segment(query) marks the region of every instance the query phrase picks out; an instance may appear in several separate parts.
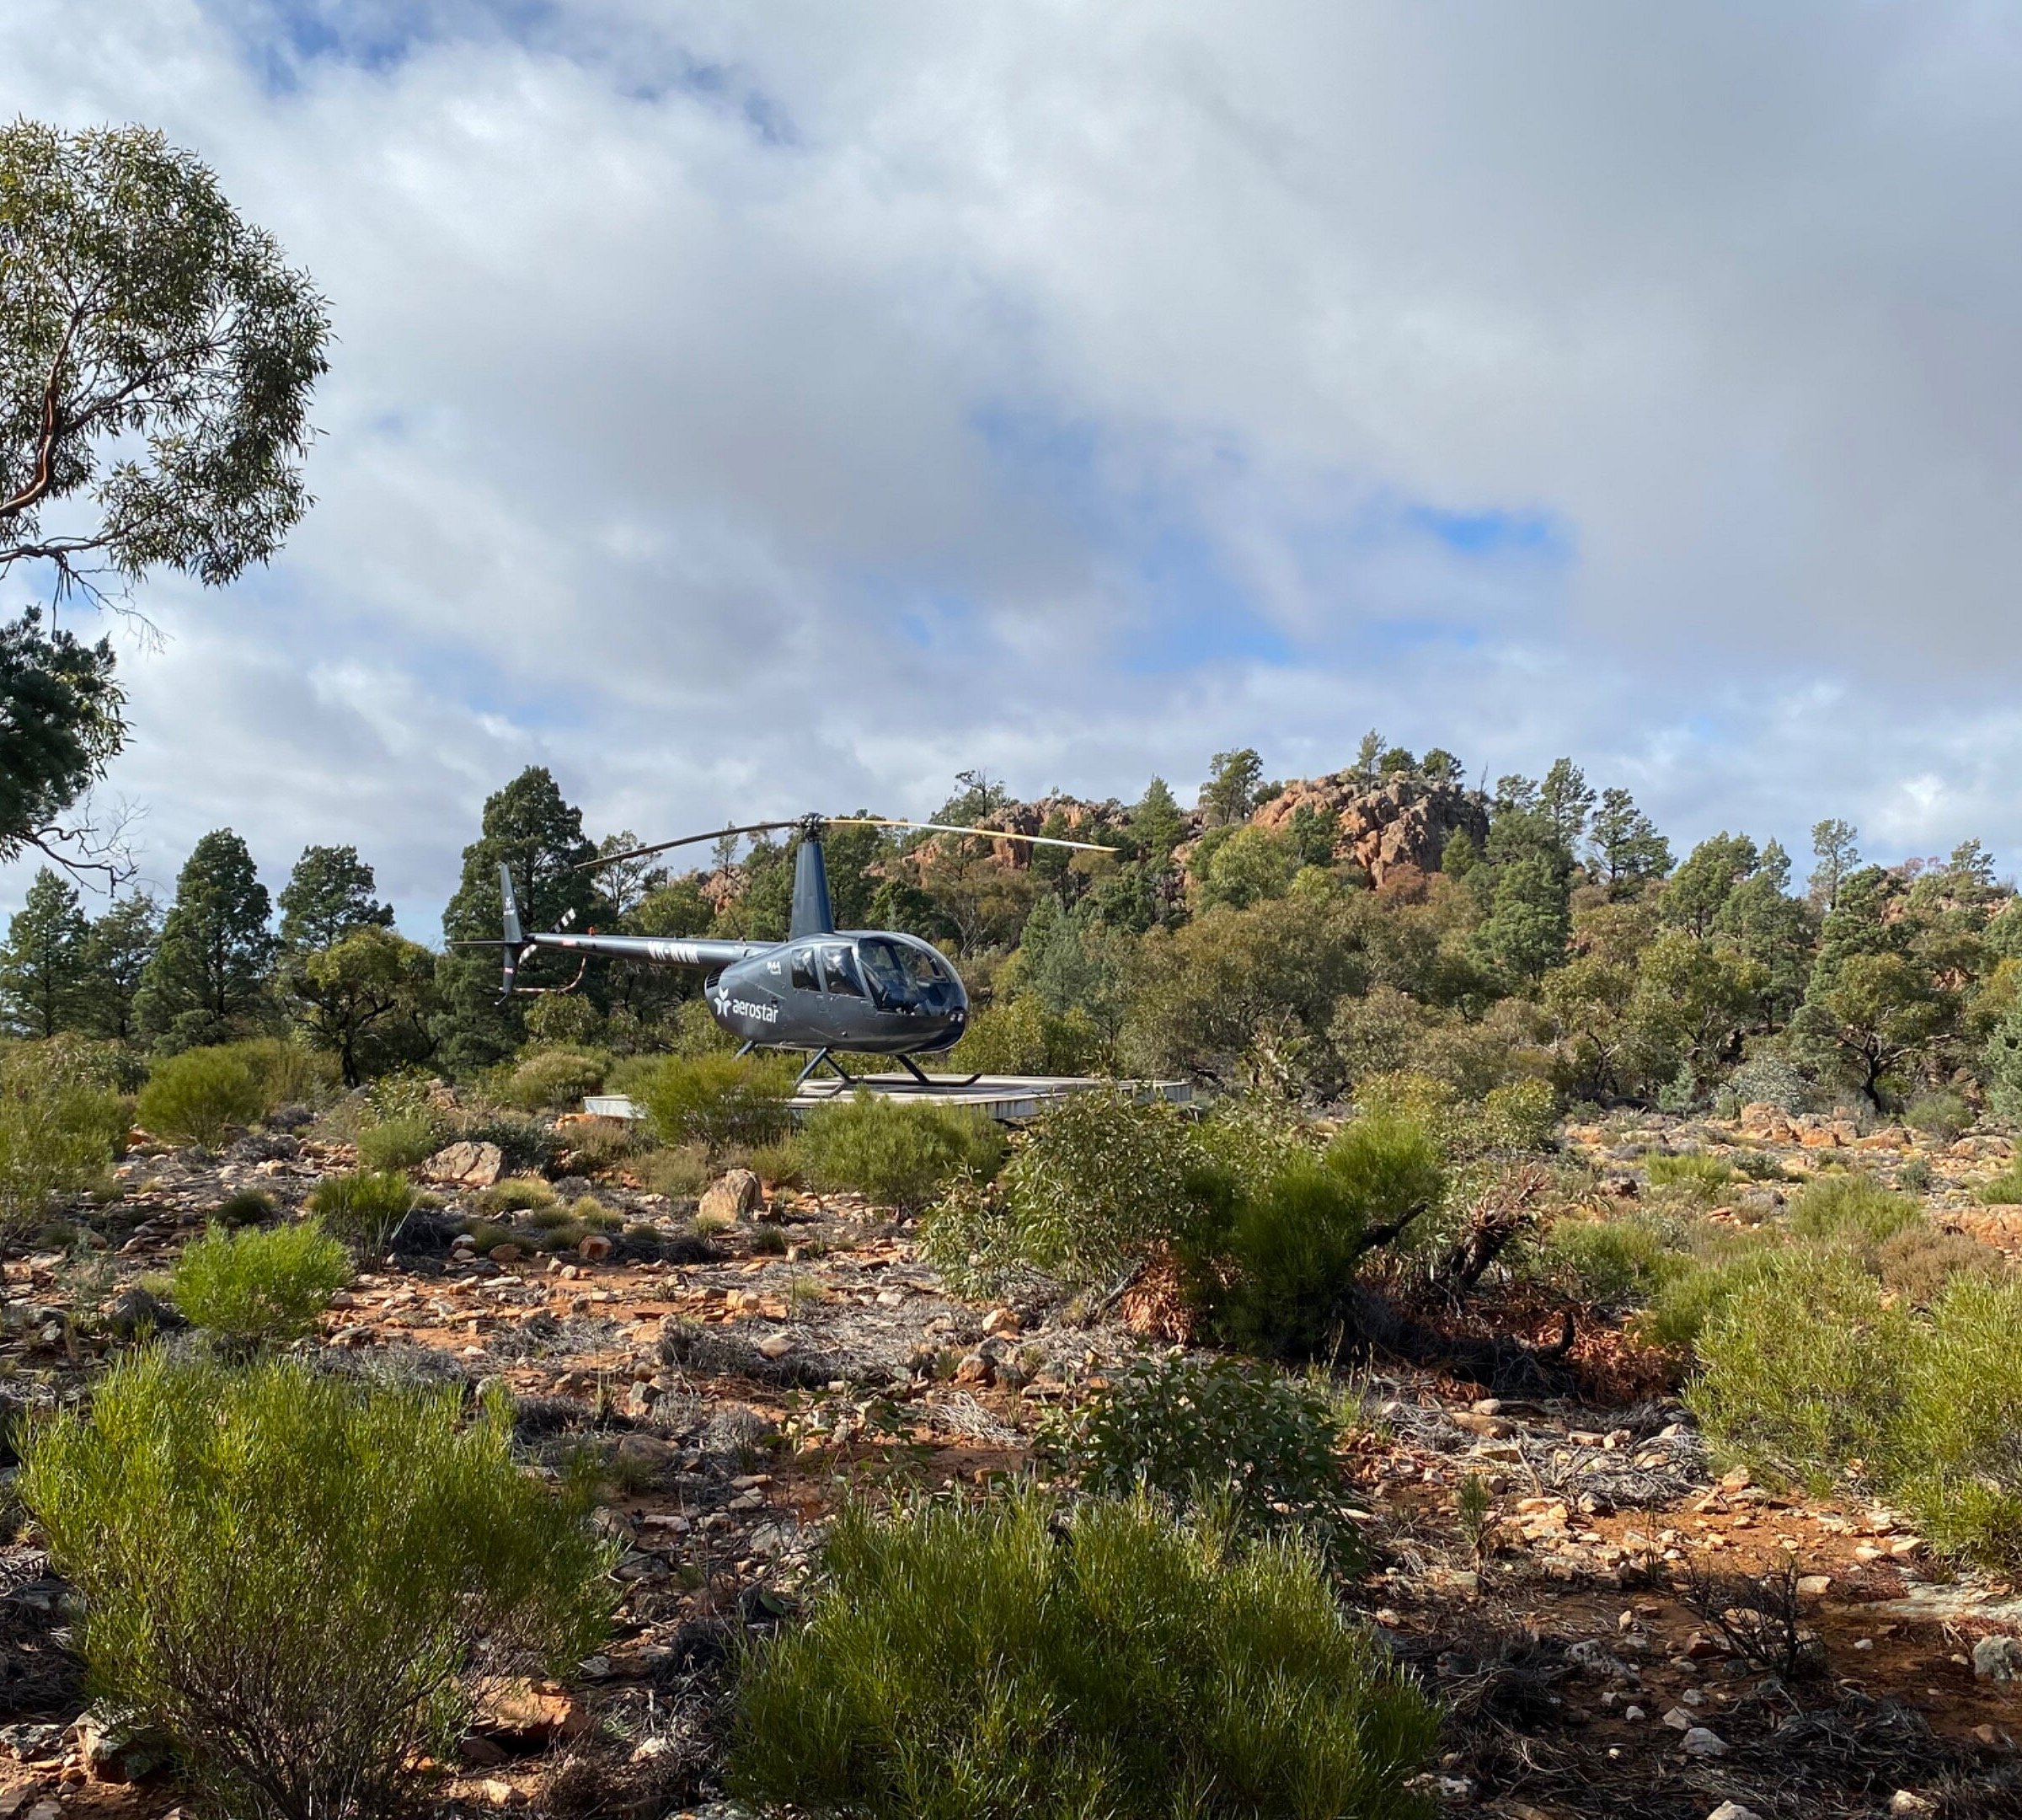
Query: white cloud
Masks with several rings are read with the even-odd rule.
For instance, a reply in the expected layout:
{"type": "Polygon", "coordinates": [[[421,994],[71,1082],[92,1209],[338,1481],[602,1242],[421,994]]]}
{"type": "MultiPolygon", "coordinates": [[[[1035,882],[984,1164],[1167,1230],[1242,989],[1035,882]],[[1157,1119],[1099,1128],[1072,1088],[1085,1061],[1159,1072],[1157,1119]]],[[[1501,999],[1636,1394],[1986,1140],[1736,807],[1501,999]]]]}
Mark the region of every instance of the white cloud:
{"type": "Polygon", "coordinates": [[[150,803],[148,870],[163,879],[204,827],[238,826],[275,881],[305,840],[355,839],[426,934],[486,793],[525,762],[549,762],[595,825],[660,832],[810,805],[930,807],[956,767],[982,762],[1020,787],[1134,792],[1153,768],[1190,786],[1214,748],[1255,742],[1275,772],[1339,764],[1368,724],[1504,771],[1570,752],[1639,791],[1682,839],[1731,825],[1796,839],[1818,815],[1849,814],[1896,850],[1939,851],[1970,831],[2014,853],[2022,822],[2003,786],[2022,740],[2001,682],[2017,655],[2022,265],[2007,202],[2022,134],[2011,104],[2022,26],[1966,1],[1918,8],[1304,7],[575,3],[559,10],[168,1],[88,8],[19,0],[0,24],[12,107],[74,124],[141,118],[199,150],[330,294],[340,334],[312,474],[321,502],[275,569],[219,598],[166,585],[148,598],[172,643],[129,662],[137,736],[115,785],[150,803]],[[1419,507],[1544,529],[1470,554],[1431,533],[1419,507]]]}

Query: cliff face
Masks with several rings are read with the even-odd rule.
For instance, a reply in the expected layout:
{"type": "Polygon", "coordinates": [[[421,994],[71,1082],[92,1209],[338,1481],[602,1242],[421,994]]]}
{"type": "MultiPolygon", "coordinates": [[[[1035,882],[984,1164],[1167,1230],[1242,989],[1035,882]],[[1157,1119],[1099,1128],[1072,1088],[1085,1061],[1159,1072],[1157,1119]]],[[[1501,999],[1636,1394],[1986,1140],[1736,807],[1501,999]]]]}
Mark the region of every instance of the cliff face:
{"type": "Polygon", "coordinates": [[[1438,870],[1448,838],[1463,830],[1479,845],[1487,840],[1488,810],[1482,794],[1455,784],[1400,774],[1371,789],[1352,773],[1292,783],[1252,813],[1252,824],[1275,831],[1286,829],[1301,806],[1339,815],[1336,859],[1356,861],[1379,886],[1394,868],[1409,865],[1427,874],[1438,870]]]}

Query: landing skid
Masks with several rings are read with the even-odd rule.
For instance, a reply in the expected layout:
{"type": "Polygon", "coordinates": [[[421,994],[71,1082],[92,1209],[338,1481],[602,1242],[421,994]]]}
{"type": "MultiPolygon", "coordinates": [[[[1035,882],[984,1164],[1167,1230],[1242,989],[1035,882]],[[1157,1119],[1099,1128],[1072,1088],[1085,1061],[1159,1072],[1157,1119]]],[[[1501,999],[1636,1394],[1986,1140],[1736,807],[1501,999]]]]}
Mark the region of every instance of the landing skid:
{"type": "Polygon", "coordinates": [[[854,1078],[848,1074],[834,1057],[829,1048],[825,1046],[816,1052],[800,1072],[794,1084],[794,1089],[797,1092],[825,1063],[837,1074],[841,1084],[832,1091],[839,1094],[842,1087],[856,1085],[854,1078]]]}
{"type": "Polygon", "coordinates": [[[980,1072],[964,1079],[956,1081],[936,1081],[925,1073],[908,1055],[901,1053],[896,1058],[902,1065],[922,1085],[932,1088],[966,1089],[973,1086],[983,1078],[980,1072]]]}

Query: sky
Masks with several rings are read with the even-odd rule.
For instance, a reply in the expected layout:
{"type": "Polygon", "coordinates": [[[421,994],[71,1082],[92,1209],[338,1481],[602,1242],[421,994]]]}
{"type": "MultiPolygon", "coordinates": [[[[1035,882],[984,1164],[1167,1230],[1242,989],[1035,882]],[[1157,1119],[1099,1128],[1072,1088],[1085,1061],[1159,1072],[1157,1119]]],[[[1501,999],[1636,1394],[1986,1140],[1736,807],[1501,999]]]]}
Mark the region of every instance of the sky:
{"type": "MultiPolygon", "coordinates": [[[[1019,793],[1136,796],[1155,771],[1190,798],[1216,751],[1254,745],[1274,778],[1339,769],[1371,726],[1415,751],[1443,745],[1486,779],[1572,756],[1595,784],[1629,787],[1679,848],[1724,827],[1806,850],[1812,822],[1842,816],[1890,861],[1983,838],[2006,874],[2022,861],[2022,13],[1971,0],[1623,8],[1613,0],[933,3],[653,0],[13,0],[0,13],[0,107],[71,127],[136,120],[197,153],[328,297],[336,333],[308,472],[318,503],[273,565],[222,591],[158,577],[136,597],[159,639],[116,628],[134,735],[104,793],[132,805],[142,878],[164,892],[199,834],[235,827],[275,889],[306,842],[356,843],[413,935],[431,940],[486,796],[528,763],[548,765],[591,829],[655,838],[810,809],[925,815],[975,766],[1019,793]]],[[[16,903],[32,868],[0,869],[0,908],[16,903]]]]}

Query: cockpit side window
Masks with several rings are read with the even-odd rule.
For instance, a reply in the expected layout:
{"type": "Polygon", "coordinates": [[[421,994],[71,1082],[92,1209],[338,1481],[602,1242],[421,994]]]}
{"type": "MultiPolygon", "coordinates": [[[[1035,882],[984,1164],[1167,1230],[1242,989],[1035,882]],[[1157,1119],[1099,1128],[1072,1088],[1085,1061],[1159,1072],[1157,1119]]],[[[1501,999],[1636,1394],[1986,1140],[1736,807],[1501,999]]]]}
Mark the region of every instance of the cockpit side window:
{"type": "Polygon", "coordinates": [[[862,998],[865,996],[863,984],[859,977],[851,949],[845,945],[832,945],[821,949],[822,969],[827,989],[831,993],[862,998]]]}
{"type": "Polygon", "coordinates": [[[820,991],[815,950],[810,947],[794,950],[790,958],[790,982],[794,989],[810,992],[820,991]]]}

